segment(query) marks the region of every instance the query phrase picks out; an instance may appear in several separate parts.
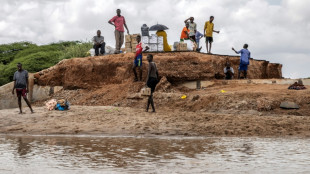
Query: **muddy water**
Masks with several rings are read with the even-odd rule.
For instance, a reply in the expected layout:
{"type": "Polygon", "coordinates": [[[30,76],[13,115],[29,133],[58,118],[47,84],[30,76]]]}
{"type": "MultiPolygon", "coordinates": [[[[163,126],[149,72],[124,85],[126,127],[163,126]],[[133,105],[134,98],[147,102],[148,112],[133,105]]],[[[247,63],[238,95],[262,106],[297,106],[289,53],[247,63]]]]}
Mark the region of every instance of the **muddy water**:
{"type": "Polygon", "coordinates": [[[183,173],[308,173],[310,170],[310,139],[252,138],[179,138],[163,137],[159,138],[145,137],[64,137],[57,136],[51,137],[32,137],[10,136],[0,136],[0,173],[58,173],[70,174],[77,173],[183,173]]]}

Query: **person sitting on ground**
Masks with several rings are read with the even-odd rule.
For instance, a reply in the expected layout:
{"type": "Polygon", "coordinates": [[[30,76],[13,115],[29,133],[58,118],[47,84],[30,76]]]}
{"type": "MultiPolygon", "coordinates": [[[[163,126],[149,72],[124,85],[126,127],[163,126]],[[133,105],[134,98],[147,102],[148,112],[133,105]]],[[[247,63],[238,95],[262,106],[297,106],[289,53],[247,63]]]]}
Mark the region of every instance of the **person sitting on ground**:
{"type": "Polygon", "coordinates": [[[150,88],[151,88],[151,93],[148,99],[146,110],[147,113],[148,111],[150,103],[151,104],[153,111],[151,112],[155,112],[155,110],[153,98],[153,94],[155,90],[156,86],[157,85],[159,81],[158,78],[159,78],[158,74],[158,70],[156,65],[154,61],[153,63],[153,55],[151,54],[150,53],[147,57],[148,63],[149,61],[148,73],[146,82],[146,86],[150,88]]]}
{"type": "Polygon", "coordinates": [[[19,114],[23,114],[22,109],[21,97],[23,97],[24,100],[30,109],[31,113],[35,113],[34,112],[28,99],[27,98],[27,93],[29,92],[29,88],[28,73],[27,71],[22,69],[22,64],[20,63],[17,64],[18,71],[15,72],[14,75],[13,79],[14,83],[12,93],[14,96],[14,91],[16,88],[16,93],[18,98],[18,102],[19,110],[20,110],[19,114]]]}
{"type": "Polygon", "coordinates": [[[181,33],[180,41],[183,42],[184,40],[188,40],[189,38],[189,31],[190,33],[189,27],[189,23],[186,23],[186,25],[183,29],[181,33]]]}
{"type": "Polygon", "coordinates": [[[238,74],[238,79],[240,79],[240,75],[242,71],[245,79],[247,78],[247,71],[249,63],[249,61],[251,54],[249,50],[248,49],[248,44],[244,44],[243,49],[237,52],[233,47],[232,49],[236,54],[240,54],[241,52],[240,61],[240,62],[238,74]]]}
{"type": "Polygon", "coordinates": [[[133,66],[133,70],[135,77],[134,81],[138,81],[139,80],[137,75],[136,68],[138,68],[139,72],[140,81],[142,81],[142,52],[148,51],[149,47],[144,45],[141,41],[141,37],[139,34],[137,37],[138,46],[137,44],[136,49],[136,54],[134,60],[133,66]]]}
{"type": "Polygon", "coordinates": [[[166,32],[162,30],[158,30],[156,33],[156,34],[158,37],[161,36],[163,37],[163,41],[164,51],[166,52],[171,51],[171,49],[168,43],[167,38],[167,33],[166,32]]]}
{"type": "Polygon", "coordinates": [[[95,50],[95,55],[98,56],[99,54],[99,48],[101,49],[100,52],[100,53],[102,56],[105,52],[105,45],[104,38],[105,37],[101,36],[101,32],[99,29],[97,32],[97,36],[94,36],[92,40],[94,42],[94,46],[93,47],[95,50]]]}
{"type": "Polygon", "coordinates": [[[201,52],[199,51],[203,48],[202,47],[201,48],[199,42],[200,44],[200,40],[204,35],[198,31],[196,31],[195,38],[195,39],[197,46],[197,52],[201,52]]]}
{"type": "Polygon", "coordinates": [[[233,79],[234,73],[234,69],[231,67],[229,62],[226,62],[226,67],[224,69],[225,78],[226,80],[230,80],[233,79]]]}
{"type": "Polygon", "coordinates": [[[184,21],[185,24],[189,22],[187,21],[190,20],[189,25],[189,27],[188,27],[190,31],[189,34],[189,39],[190,37],[193,41],[194,39],[194,43],[196,41],[195,38],[195,34],[197,30],[197,25],[194,21],[194,17],[191,17],[187,19],[184,21]]]}
{"type": "Polygon", "coordinates": [[[213,19],[214,21],[214,16],[210,16],[210,20],[206,22],[205,21],[204,31],[204,35],[206,38],[206,46],[207,52],[208,54],[212,54],[211,51],[211,49],[213,41],[213,32],[215,32],[219,34],[220,31],[216,31],[214,30],[214,26],[213,19]],[[208,48],[208,44],[209,42],[210,46],[208,48]]]}

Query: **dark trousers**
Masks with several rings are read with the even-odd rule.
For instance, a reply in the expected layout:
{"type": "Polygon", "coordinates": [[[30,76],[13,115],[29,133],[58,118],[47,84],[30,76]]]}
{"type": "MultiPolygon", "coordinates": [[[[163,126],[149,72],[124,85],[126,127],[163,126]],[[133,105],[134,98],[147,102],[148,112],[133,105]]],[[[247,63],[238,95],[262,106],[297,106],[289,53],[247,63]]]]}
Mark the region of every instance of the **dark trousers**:
{"type": "Polygon", "coordinates": [[[226,71],[228,72],[224,74],[226,75],[225,78],[227,80],[231,80],[233,76],[233,73],[230,71],[226,71]]]}
{"type": "Polygon", "coordinates": [[[99,54],[99,48],[101,48],[100,53],[100,54],[104,54],[105,52],[105,42],[101,43],[103,44],[96,45],[96,43],[93,47],[95,50],[95,55],[98,56],[99,54]]]}
{"type": "Polygon", "coordinates": [[[189,36],[191,40],[192,39],[195,43],[196,42],[196,38],[194,34],[193,36],[189,36]]]}

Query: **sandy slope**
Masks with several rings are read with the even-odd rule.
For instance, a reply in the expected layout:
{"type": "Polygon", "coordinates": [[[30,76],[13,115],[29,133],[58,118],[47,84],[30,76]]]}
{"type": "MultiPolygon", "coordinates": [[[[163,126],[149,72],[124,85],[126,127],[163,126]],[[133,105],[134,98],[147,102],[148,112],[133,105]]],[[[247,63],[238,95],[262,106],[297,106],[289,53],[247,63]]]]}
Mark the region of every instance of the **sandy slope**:
{"type": "Polygon", "coordinates": [[[97,134],[101,135],[108,134],[123,134],[137,135],[141,134],[148,135],[175,135],[198,136],[287,136],[310,137],[310,116],[290,116],[286,115],[278,116],[264,116],[245,114],[236,115],[208,113],[199,111],[195,112],[188,112],[176,110],[163,109],[154,114],[145,112],[141,109],[104,106],[73,106],[70,111],[48,111],[41,107],[34,107],[35,113],[31,115],[29,109],[24,108],[25,114],[19,115],[18,109],[0,110],[0,133],[45,134],[97,134]]]}

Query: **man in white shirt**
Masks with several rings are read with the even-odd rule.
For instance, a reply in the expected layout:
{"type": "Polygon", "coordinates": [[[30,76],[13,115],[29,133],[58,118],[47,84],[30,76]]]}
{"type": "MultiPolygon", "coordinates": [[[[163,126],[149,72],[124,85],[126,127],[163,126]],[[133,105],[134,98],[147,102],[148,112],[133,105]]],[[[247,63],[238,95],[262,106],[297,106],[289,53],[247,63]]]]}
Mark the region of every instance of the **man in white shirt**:
{"type": "Polygon", "coordinates": [[[104,38],[105,37],[101,36],[101,32],[99,29],[97,32],[97,36],[94,36],[92,40],[94,42],[94,46],[93,47],[95,50],[95,55],[98,56],[99,54],[99,48],[101,49],[100,52],[100,53],[102,56],[105,52],[105,45],[104,38]]]}
{"type": "Polygon", "coordinates": [[[194,21],[194,17],[191,17],[187,19],[183,22],[186,24],[188,23],[188,20],[190,20],[189,25],[189,27],[188,27],[190,31],[189,34],[189,38],[195,42],[196,42],[196,38],[195,36],[197,29],[197,25],[194,21]]]}
{"type": "Polygon", "coordinates": [[[230,80],[233,79],[234,73],[234,71],[232,67],[231,67],[229,62],[226,62],[226,67],[224,69],[225,78],[226,80],[230,80]]]}

